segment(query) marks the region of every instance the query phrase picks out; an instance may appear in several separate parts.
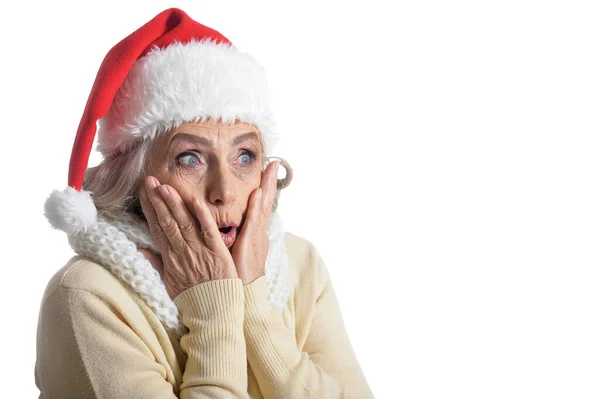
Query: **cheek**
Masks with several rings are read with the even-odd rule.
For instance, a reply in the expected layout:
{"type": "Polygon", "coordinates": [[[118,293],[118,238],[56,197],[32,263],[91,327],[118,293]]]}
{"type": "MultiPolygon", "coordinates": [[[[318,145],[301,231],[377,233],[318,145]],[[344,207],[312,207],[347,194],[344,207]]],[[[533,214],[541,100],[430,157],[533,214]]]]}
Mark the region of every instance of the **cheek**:
{"type": "Polygon", "coordinates": [[[258,167],[256,170],[252,172],[247,174],[244,178],[236,179],[235,190],[236,195],[238,204],[242,211],[246,210],[248,203],[249,198],[254,191],[260,187],[262,172],[258,167]]]}
{"type": "MultiPolygon", "coordinates": [[[[153,175],[159,180],[161,184],[166,184],[174,188],[183,200],[188,209],[193,209],[193,197],[197,196],[203,199],[207,191],[205,180],[206,176],[201,177],[193,174],[179,173],[174,173],[164,166],[153,175]]],[[[236,202],[242,211],[246,209],[249,198],[253,191],[260,187],[263,172],[259,166],[245,173],[233,170],[227,179],[231,185],[230,188],[235,194],[236,198],[236,202]]]]}
{"type": "Polygon", "coordinates": [[[260,187],[263,172],[258,166],[255,171],[251,174],[251,176],[249,180],[250,186],[254,189],[260,187]]]}
{"type": "Polygon", "coordinates": [[[256,189],[260,187],[261,178],[261,174],[260,170],[244,176],[242,178],[232,179],[235,183],[234,185],[238,194],[246,199],[247,199],[252,192],[256,189]]]}
{"type": "Polygon", "coordinates": [[[177,191],[189,209],[193,209],[193,205],[192,203],[194,196],[202,198],[204,191],[204,187],[202,184],[196,183],[193,184],[185,180],[178,182],[174,182],[171,184],[177,191]]]}
{"type": "Polygon", "coordinates": [[[177,174],[167,173],[161,173],[155,176],[160,182],[174,188],[182,199],[189,209],[193,209],[192,201],[194,196],[200,196],[204,191],[204,184],[200,181],[192,181],[188,178],[177,174]]]}
{"type": "Polygon", "coordinates": [[[166,184],[175,189],[186,205],[189,209],[193,209],[193,205],[192,200],[194,196],[198,196],[205,191],[202,179],[193,176],[193,174],[186,174],[173,171],[169,166],[169,159],[162,155],[159,159],[152,160],[150,164],[152,166],[149,171],[151,175],[157,178],[161,184],[166,184]]]}

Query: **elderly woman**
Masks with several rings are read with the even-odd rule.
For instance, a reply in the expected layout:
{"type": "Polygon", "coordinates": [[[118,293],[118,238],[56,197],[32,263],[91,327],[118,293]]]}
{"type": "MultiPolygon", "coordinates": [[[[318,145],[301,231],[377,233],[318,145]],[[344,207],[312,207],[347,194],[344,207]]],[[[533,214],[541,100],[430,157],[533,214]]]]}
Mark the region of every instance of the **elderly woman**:
{"type": "Polygon", "coordinates": [[[44,210],[52,225],[66,232],[76,256],[52,277],[43,296],[38,326],[35,380],[43,398],[285,398],[368,398],[372,396],[347,336],[330,277],[314,246],[304,239],[285,232],[276,210],[279,191],[291,182],[291,169],[285,161],[266,158],[276,138],[263,69],[250,55],[240,52],[220,33],[194,21],[178,8],[164,11],[111,49],[101,66],[79,126],[71,157],[68,188],[51,193],[44,210]],[[86,168],[98,123],[99,149],[105,158],[98,167],[86,168]],[[285,178],[278,179],[278,166],[286,170],[285,178]]]}

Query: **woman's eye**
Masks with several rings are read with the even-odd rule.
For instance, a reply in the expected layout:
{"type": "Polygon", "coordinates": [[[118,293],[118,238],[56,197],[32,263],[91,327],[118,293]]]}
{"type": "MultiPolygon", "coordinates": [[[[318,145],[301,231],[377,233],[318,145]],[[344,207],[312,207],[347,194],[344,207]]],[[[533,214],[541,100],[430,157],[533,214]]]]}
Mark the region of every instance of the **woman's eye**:
{"type": "Polygon", "coordinates": [[[249,163],[251,160],[248,154],[242,154],[240,157],[240,159],[241,163],[246,164],[244,163],[249,163]]]}
{"type": "Polygon", "coordinates": [[[198,156],[192,153],[182,153],[184,154],[180,154],[177,158],[177,163],[179,164],[191,166],[195,166],[201,164],[200,160],[198,156]]]}
{"type": "Polygon", "coordinates": [[[250,164],[255,159],[255,155],[252,152],[248,151],[244,151],[240,156],[238,159],[239,159],[241,164],[250,164]]]}

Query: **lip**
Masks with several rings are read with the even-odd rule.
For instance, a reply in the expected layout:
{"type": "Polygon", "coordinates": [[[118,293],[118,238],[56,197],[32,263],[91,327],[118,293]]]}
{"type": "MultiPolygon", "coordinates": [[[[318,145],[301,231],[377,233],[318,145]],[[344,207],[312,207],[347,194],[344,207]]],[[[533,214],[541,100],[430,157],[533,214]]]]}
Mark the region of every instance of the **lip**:
{"type": "Polygon", "coordinates": [[[226,246],[229,247],[233,245],[237,236],[237,228],[231,228],[229,232],[227,233],[220,232],[221,237],[223,240],[226,246]]]}
{"type": "Polygon", "coordinates": [[[235,242],[238,233],[240,229],[239,223],[226,221],[217,223],[217,228],[231,227],[228,233],[219,232],[221,237],[223,241],[227,247],[231,247],[235,242]]]}
{"type": "Polygon", "coordinates": [[[232,229],[237,229],[239,225],[238,223],[231,221],[224,221],[226,222],[221,222],[217,223],[217,227],[219,228],[228,227],[232,227],[232,229]]]}

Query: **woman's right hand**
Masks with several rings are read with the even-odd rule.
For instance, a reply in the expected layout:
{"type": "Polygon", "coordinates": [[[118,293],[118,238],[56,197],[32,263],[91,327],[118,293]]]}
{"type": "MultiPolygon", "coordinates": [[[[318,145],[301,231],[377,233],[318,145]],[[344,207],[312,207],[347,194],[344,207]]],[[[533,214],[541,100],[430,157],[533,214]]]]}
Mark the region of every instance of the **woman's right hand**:
{"type": "Polygon", "coordinates": [[[194,213],[200,223],[200,227],[174,188],[160,183],[155,177],[147,176],[145,180],[145,186],[140,189],[140,198],[143,212],[147,220],[150,232],[154,242],[161,254],[162,264],[162,270],[158,270],[165,285],[169,296],[173,299],[187,289],[204,282],[222,279],[239,278],[231,255],[220,235],[217,225],[205,203],[194,198],[194,213]]]}

